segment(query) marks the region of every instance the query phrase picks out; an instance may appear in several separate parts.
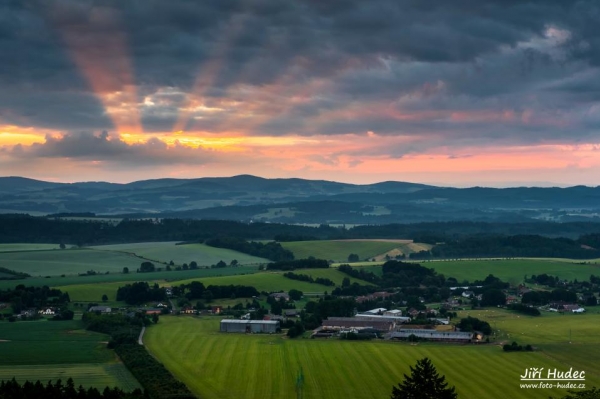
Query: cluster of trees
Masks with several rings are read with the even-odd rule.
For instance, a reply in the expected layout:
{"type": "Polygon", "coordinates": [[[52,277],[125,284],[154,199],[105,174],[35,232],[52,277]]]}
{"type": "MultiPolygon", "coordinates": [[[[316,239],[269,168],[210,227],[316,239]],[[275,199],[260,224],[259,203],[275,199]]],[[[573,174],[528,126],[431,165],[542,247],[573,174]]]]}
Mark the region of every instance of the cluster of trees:
{"type": "Polygon", "coordinates": [[[110,335],[109,348],[114,349],[125,365],[146,391],[147,398],[158,399],[173,397],[188,399],[195,398],[183,383],[177,380],[173,376],[165,367],[149,354],[143,345],[138,345],[137,340],[142,326],[151,324],[151,320],[144,313],[136,313],[134,317],[115,314],[97,314],[87,312],[82,318],[88,330],[99,332],[110,335]]]}
{"type": "Polygon", "coordinates": [[[274,261],[282,261],[293,260],[294,256],[292,252],[283,248],[278,242],[269,242],[265,243],[253,241],[247,241],[241,238],[228,236],[220,236],[222,237],[213,238],[206,240],[204,244],[214,247],[229,249],[255,256],[265,258],[274,261]]]}
{"type": "Polygon", "coordinates": [[[532,316],[540,316],[541,314],[539,310],[537,308],[529,306],[522,304],[511,304],[506,307],[510,310],[513,310],[518,312],[524,314],[532,316]]]}
{"type": "Polygon", "coordinates": [[[496,235],[474,235],[461,238],[448,240],[443,244],[437,245],[430,250],[433,257],[444,258],[487,257],[550,257],[580,259],[591,259],[600,257],[600,249],[589,247],[582,247],[582,241],[565,238],[550,238],[537,235],[516,235],[512,236],[496,235]]]}
{"type": "Polygon", "coordinates": [[[268,263],[266,267],[267,270],[283,270],[283,271],[299,269],[320,268],[329,268],[329,264],[327,260],[312,258],[306,258],[308,259],[303,259],[283,261],[268,263]]]}
{"type": "Polygon", "coordinates": [[[457,325],[458,329],[459,327],[461,331],[469,331],[467,332],[479,331],[486,335],[491,335],[492,331],[491,327],[488,322],[472,317],[468,316],[467,318],[463,318],[457,325]]]}
{"type": "Polygon", "coordinates": [[[196,398],[183,383],[179,381],[160,363],[152,356],[147,351],[144,346],[133,343],[125,343],[116,346],[115,351],[132,374],[140,383],[148,393],[148,397],[155,399],[169,398],[192,399],[196,398]]]}
{"type": "Polygon", "coordinates": [[[352,277],[366,281],[375,284],[379,284],[380,280],[378,276],[371,272],[366,271],[362,269],[356,269],[347,264],[343,264],[338,267],[339,271],[348,275],[352,277]]]}
{"type": "Polygon", "coordinates": [[[555,287],[560,283],[560,279],[556,276],[552,276],[544,273],[544,274],[537,275],[533,275],[529,278],[524,279],[526,282],[532,284],[538,284],[547,286],[551,287],[555,287]]]}
{"type": "Polygon", "coordinates": [[[557,302],[566,302],[573,303],[577,301],[577,293],[563,288],[559,288],[551,291],[531,291],[524,293],[521,299],[521,303],[525,304],[538,305],[544,305],[554,301],[557,302]]]}
{"type": "Polygon", "coordinates": [[[503,350],[506,352],[512,352],[529,351],[533,351],[533,347],[529,344],[524,347],[522,345],[518,345],[517,342],[512,342],[512,344],[507,344],[503,345],[503,350]]]}
{"type": "Polygon", "coordinates": [[[144,399],[149,397],[141,390],[137,389],[131,392],[126,392],[116,387],[113,388],[107,387],[101,391],[92,387],[85,389],[81,385],[76,389],[73,379],[69,378],[63,386],[61,378],[53,383],[50,381],[43,385],[39,380],[35,382],[25,381],[22,385],[14,379],[0,382],[0,398],[37,398],[60,399],[144,399]]]}
{"type": "Polygon", "coordinates": [[[284,277],[295,280],[302,281],[319,284],[327,286],[334,286],[335,284],[333,281],[327,278],[317,277],[316,279],[309,275],[303,274],[298,274],[291,272],[287,272],[283,274],[284,277]]]}
{"type": "Polygon", "coordinates": [[[27,287],[23,284],[19,284],[14,289],[0,290],[0,302],[10,303],[14,313],[18,313],[29,308],[40,308],[46,306],[60,307],[71,301],[67,292],[63,293],[61,290],[50,288],[48,286],[38,287],[27,287]]]}
{"type": "Polygon", "coordinates": [[[134,282],[136,283],[126,285],[118,288],[116,297],[117,301],[124,301],[128,304],[133,305],[139,305],[151,301],[161,301],[166,299],[166,292],[164,288],[160,288],[156,282],[152,287],[146,282],[134,282]]]}
{"type": "Polygon", "coordinates": [[[12,280],[23,279],[29,277],[30,277],[30,275],[26,273],[14,271],[3,267],[0,267],[0,280],[12,280]]]}
{"type": "Polygon", "coordinates": [[[300,314],[300,318],[293,323],[289,328],[287,335],[292,338],[302,335],[304,331],[314,329],[321,325],[323,319],[330,317],[349,317],[353,316],[356,303],[353,298],[338,298],[327,295],[319,300],[318,302],[310,301],[306,304],[305,309],[300,314]]]}
{"type": "Polygon", "coordinates": [[[174,287],[173,293],[177,296],[185,296],[188,300],[197,299],[202,299],[208,302],[214,299],[231,298],[248,298],[260,295],[259,291],[254,286],[234,285],[210,285],[206,288],[202,282],[194,281],[188,284],[184,284],[174,287]]]}

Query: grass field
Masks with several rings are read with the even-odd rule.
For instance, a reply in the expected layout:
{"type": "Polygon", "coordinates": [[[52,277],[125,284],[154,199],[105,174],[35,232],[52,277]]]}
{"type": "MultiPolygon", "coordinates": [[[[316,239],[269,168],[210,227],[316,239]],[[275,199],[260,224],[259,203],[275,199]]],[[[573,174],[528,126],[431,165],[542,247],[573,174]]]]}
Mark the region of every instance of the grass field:
{"type": "Polygon", "coordinates": [[[60,249],[59,244],[34,244],[18,243],[13,244],[0,244],[0,252],[9,252],[26,251],[45,250],[60,249]]]}
{"type": "MultiPolygon", "coordinates": [[[[205,286],[212,285],[248,285],[253,286],[259,291],[265,291],[269,292],[282,290],[287,291],[291,289],[296,289],[305,292],[317,292],[332,291],[334,287],[294,280],[284,277],[282,272],[260,272],[249,275],[237,275],[218,277],[197,278],[171,282],[170,285],[188,284],[192,281],[201,281],[205,286]]],[[[330,269],[303,269],[295,270],[294,273],[311,275],[315,278],[319,277],[328,278],[335,282],[339,286],[342,282],[343,278],[348,276],[332,268],[330,269]]],[[[350,277],[351,282],[358,282],[365,285],[365,282],[350,277]]]]}
{"type": "Polygon", "coordinates": [[[81,285],[120,282],[124,284],[136,281],[162,281],[164,284],[170,281],[204,277],[209,276],[224,276],[240,274],[251,274],[257,272],[257,266],[242,266],[233,268],[204,269],[181,271],[164,271],[142,274],[133,272],[125,275],[121,272],[88,276],[66,275],[65,277],[53,276],[46,278],[42,277],[38,277],[16,280],[0,280],[0,289],[14,288],[16,284],[24,284],[30,286],[41,286],[46,285],[51,287],[75,285],[81,285]]]}
{"type": "Polygon", "coordinates": [[[335,262],[346,262],[350,254],[357,254],[361,260],[370,259],[377,256],[397,248],[405,247],[407,243],[385,241],[369,240],[362,241],[360,240],[324,240],[322,241],[309,241],[287,242],[280,243],[284,248],[293,252],[296,259],[308,258],[310,256],[320,259],[332,260],[335,262]]]}
{"type": "MultiPolygon", "coordinates": [[[[478,260],[426,261],[415,261],[425,267],[432,268],[448,277],[453,277],[460,281],[466,280],[471,281],[484,279],[490,274],[514,284],[522,282],[525,276],[537,275],[545,273],[569,280],[588,280],[591,274],[600,275],[600,264],[586,262],[585,264],[571,260],[525,259],[476,259],[478,260]]],[[[381,264],[376,264],[369,262],[365,262],[351,265],[359,268],[380,275],[382,271],[381,264]]]]}
{"type": "Polygon", "coordinates": [[[76,385],[103,387],[107,385],[120,387],[129,390],[140,386],[123,365],[118,362],[113,352],[106,348],[107,335],[84,331],[81,321],[50,322],[44,321],[18,322],[14,323],[0,322],[0,379],[8,379],[15,377],[20,381],[41,379],[44,383],[51,379],[60,378],[64,381],[69,377],[73,377],[76,385]]]}
{"type": "Polygon", "coordinates": [[[252,256],[231,250],[211,247],[203,244],[195,244],[175,245],[177,242],[146,242],[144,243],[122,244],[89,247],[96,250],[120,252],[134,254],[141,257],[159,262],[167,263],[172,260],[176,265],[188,264],[192,261],[196,261],[199,266],[209,266],[218,263],[221,259],[228,264],[235,259],[241,264],[256,264],[269,262],[268,260],[252,256]]]}
{"type": "Polygon", "coordinates": [[[4,267],[16,271],[27,273],[33,276],[55,276],[84,273],[89,270],[94,270],[97,272],[121,272],[124,266],[134,271],[139,267],[141,260],[129,254],[104,251],[97,251],[86,249],[66,249],[64,250],[44,250],[17,252],[8,252],[0,253],[0,267],[4,267]]]}
{"type": "MultiPolygon", "coordinates": [[[[422,357],[429,357],[439,372],[445,375],[450,384],[455,385],[460,398],[546,398],[550,395],[562,396],[562,390],[522,390],[519,386],[519,377],[527,367],[569,368],[560,358],[561,352],[554,357],[545,351],[529,353],[504,353],[497,345],[465,346],[459,345],[425,344],[414,345],[394,342],[357,342],[334,340],[287,339],[277,335],[219,334],[219,319],[202,319],[187,317],[162,317],[160,323],[147,330],[145,341],[150,351],[195,393],[204,398],[219,398],[294,397],[297,373],[302,368],[304,376],[304,398],[388,398],[394,385],[401,381],[404,373],[409,373],[409,367],[422,357]]],[[[600,384],[598,368],[586,368],[588,386],[600,384]]]]}

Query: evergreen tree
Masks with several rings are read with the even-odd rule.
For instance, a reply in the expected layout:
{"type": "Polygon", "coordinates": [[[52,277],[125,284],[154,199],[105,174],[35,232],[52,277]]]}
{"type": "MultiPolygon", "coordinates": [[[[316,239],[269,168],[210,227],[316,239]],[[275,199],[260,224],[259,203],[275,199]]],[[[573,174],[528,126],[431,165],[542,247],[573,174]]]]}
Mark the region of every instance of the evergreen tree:
{"type": "Polygon", "coordinates": [[[456,399],[457,395],[455,391],[455,387],[449,387],[444,376],[440,376],[435,368],[427,357],[417,361],[416,367],[410,367],[411,371],[411,376],[404,375],[404,381],[397,386],[399,387],[393,387],[391,399],[456,399]]]}

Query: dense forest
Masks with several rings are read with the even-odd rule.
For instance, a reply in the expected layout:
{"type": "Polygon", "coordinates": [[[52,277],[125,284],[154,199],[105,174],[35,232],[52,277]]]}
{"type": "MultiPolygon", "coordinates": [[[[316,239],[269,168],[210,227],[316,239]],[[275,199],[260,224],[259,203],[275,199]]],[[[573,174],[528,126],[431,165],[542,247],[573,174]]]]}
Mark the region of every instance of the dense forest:
{"type": "Polygon", "coordinates": [[[277,243],[262,243],[250,240],[268,240],[277,237],[288,238],[348,239],[403,238],[434,245],[431,250],[410,255],[413,259],[479,257],[563,257],[579,259],[591,259],[600,257],[600,225],[592,223],[515,223],[448,222],[362,226],[348,228],[323,225],[316,227],[270,223],[244,223],[231,221],[166,219],[123,220],[117,224],[99,221],[80,221],[34,217],[26,215],[0,215],[0,242],[7,243],[25,242],[64,243],[72,245],[156,241],[206,242],[211,245],[234,249],[257,256],[285,262],[294,256],[277,243]]]}

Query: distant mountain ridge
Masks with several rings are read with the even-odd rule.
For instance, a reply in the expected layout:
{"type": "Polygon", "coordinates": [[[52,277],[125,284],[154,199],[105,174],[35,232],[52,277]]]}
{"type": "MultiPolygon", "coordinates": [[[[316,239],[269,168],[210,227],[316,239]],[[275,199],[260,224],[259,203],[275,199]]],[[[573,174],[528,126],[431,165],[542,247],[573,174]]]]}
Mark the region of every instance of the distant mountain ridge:
{"type": "Polygon", "coordinates": [[[208,177],[192,179],[177,179],[171,178],[144,180],[125,184],[104,182],[55,183],[19,177],[0,177],[0,211],[4,213],[34,213],[41,214],[90,212],[105,215],[127,215],[137,217],[152,215],[165,217],[216,218],[239,220],[258,220],[291,223],[353,223],[357,224],[457,220],[498,220],[513,221],[536,220],[574,221],[578,220],[593,221],[600,220],[600,187],[539,188],[535,187],[495,188],[474,187],[468,188],[447,188],[415,183],[391,181],[360,185],[330,181],[293,178],[268,179],[250,175],[239,175],[230,177],[208,177]]]}

